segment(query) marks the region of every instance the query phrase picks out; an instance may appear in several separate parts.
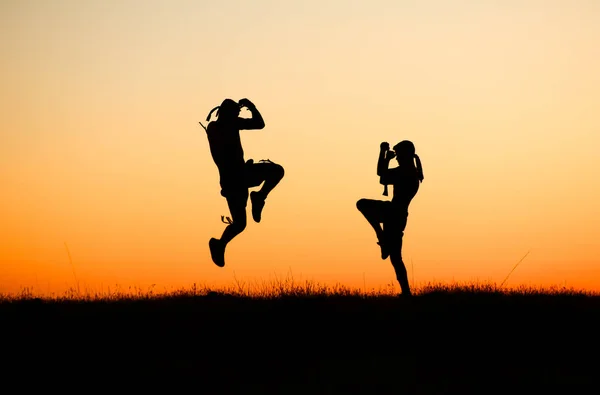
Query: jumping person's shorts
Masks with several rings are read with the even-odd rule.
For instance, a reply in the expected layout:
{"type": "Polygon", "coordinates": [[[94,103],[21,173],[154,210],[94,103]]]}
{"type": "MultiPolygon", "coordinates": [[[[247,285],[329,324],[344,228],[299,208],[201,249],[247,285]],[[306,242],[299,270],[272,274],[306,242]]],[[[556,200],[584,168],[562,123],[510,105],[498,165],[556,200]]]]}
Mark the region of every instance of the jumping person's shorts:
{"type": "Polygon", "coordinates": [[[250,158],[245,164],[243,174],[232,177],[227,177],[227,179],[221,181],[221,195],[229,200],[235,200],[244,201],[244,206],[247,202],[249,193],[247,189],[258,186],[267,179],[274,166],[278,166],[277,164],[268,160],[260,161],[256,163],[250,158]]]}

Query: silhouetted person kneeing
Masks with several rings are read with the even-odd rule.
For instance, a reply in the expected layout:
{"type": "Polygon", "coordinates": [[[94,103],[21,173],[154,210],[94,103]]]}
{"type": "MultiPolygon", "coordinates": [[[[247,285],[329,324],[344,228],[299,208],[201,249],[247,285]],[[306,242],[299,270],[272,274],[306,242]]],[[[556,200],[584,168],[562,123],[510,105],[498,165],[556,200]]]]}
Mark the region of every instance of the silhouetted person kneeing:
{"type": "Polygon", "coordinates": [[[263,129],[265,125],[263,118],[252,102],[247,99],[242,99],[237,103],[230,99],[225,99],[220,106],[213,108],[207,118],[208,122],[212,114],[216,110],[217,120],[209,123],[206,130],[212,157],[218,169],[220,177],[221,195],[226,198],[231,216],[231,220],[222,235],[220,239],[211,238],[209,244],[212,260],[218,266],[222,268],[225,264],[224,255],[227,244],[245,229],[247,222],[246,208],[249,195],[252,205],[252,215],[255,222],[260,222],[263,208],[268,195],[284,176],[284,168],[268,159],[255,164],[252,160],[245,161],[239,130],[263,129]],[[238,116],[244,106],[252,113],[252,118],[243,118],[238,116]],[[264,182],[262,188],[249,194],[249,188],[258,186],[264,182]]]}
{"type": "Polygon", "coordinates": [[[380,178],[380,184],[385,185],[383,195],[387,196],[387,185],[393,185],[393,197],[391,201],[386,201],[367,199],[360,199],[357,203],[357,208],[365,217],[375,231],[381,251],[381,258],[385,260],[389,256],[402,291],[402,295],[407,296],[411,295],[406,268],[402,259],[402,241],[407,221],[409,204],[416,194],[423,179],[423,173],[420,160],[415,152],[415,148],[412,142],[405,140],[399,143],[390,150],[387,142],[381,143],[377,169],[377,174],[380,178]],[[395,168],[389,169],[389,163],[396,156],[399,166],[395,168]]]}

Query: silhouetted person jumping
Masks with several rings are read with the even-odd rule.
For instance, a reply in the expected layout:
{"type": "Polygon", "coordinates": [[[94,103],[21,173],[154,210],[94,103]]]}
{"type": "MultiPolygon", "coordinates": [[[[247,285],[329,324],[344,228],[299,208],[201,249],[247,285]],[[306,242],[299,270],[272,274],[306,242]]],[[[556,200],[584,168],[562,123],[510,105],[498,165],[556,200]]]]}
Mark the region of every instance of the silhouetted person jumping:
{"type": "Polygon", "coordinates": [[[375,231],[381,251],[381,258],[385,260],[389,256],[402,291],[402,295],[409,296],[411,295],[406,268],[402,259],[402,241],[407,221],[409,204],[416,194],[423,179],[423,173],[420,158],[416,155],[414,144],[406,139],[395,145],[391,151],[387,142],[381,142],[380,151],[377,167],[377,174],[380,178],[380,184],[385,185],[383,195],[387,196],[387,185],[393,185],[393,197],[391,201],[386,201],[367,199],[361,199],[357,201],[357,208],[365,217],[375,231]],[[399,166],[395,168],[389,169],[389,163],[396,156],[399,166]]]}
{"type": "Polygon", "coordinates": [[[231,215],[231,220],[222,235],[220,239],[211,238],[209,244],[212,260],[218,266],[222,268],[225,264],[224,255],[227,244],[245,229],[247,223],[246,208],[249,195],[252,205],[252,215],[255,222],[260,222],[263,208],[268,195],[284,176],[284,171],[283,167],[266,159],[255,164],[252,159],[245,161],[239,130],[263,129],[265,125],[263,118],[252,102],[247,99],[241,99],[238,103],[230,99],[225,99],[220,106],[213,108],[207,118],[208,122],[212,114],[216,110],[217,120],[208,124],[206,130],[212,157],[218,169],[220,177],[221,195],[226,198],[231,215]],[[244,106],[252,113],[252,118],[243,118],[238,116],[244,106]],[[258,186],[264,182],[262,189],[249,193],[249,188],[258,186]]]}

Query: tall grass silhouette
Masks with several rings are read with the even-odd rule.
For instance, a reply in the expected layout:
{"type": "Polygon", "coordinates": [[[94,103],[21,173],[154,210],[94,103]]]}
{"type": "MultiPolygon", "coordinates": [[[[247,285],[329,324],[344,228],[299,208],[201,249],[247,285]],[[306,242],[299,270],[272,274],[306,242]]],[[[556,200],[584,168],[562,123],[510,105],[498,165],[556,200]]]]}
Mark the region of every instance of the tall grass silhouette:
{"type": "Polygon", "coordinates": [[[113,287],[101,292],[72,289],[61,295],[39,295],[27,288],[16,294],[0,295],[0,337],[16,347],[4,348],[3,357],[12,364],[3,370],[4,377],[17,377],[23,365],[31,377],[70,375],[80,378],[84,376],[91,382],[119,385],[128,380],[138,387],[160,378],[174,384],[183,378],[192,382],[202,393],[283,393],[287,394],[328,393],[417,393],[421,394],[470,393],[539,393],[558,390],[574,394],[596,383],[597,368],[587,361],[600,350],[597,337],[600,332],[600,297],[597,293],[565,287],[500,286],[494,283],[428,283],[416,288],[412,299],[398,298],[399,288],[393,284],[375,289],[320,284],[313,281],[298,281],[290,274],[272,281],[248,282],[237,279],[230,286],[218,288],[197,284],[184,288],[159,291],[154,285],[146,289],[113,287]]]}
{"type": "MultiPolygon", "coordinates": [[[[63,293],[39,294],[32,288],[26,287],[15,293],[0,293],[0,302],[23,301],[32,299],[57,302],[66,301],[122,301],[211,296],[223,296],[252,299],[303,298],[363,298],[380,299],[397,298],[399,289],[394,283],[376,288],[367,289],[365,284],[362,288],[352,287],[341,284],[329,285],[310,280],[298,281],[291,275],[276,278],[270,281],[252,282],[240,280],[235,275],[232,285],[221,287],[212,287],[208,285],[194,283],[186,288],[157,290],[154,284],[147,288],[131,286],[123,287],[116,285],[104,291],[88,290],[81,290],[79,282],[63,293]]],[[[500,285],[492,282],[478,282],[428,283],[415,287],[414,296],[451,296],[455,295],[484,296],[549,296],[560,297],[571,296],[600,297],[599,292],[557,285],[548,287],[525,285],[505,287],[506,278],[500,285]]]]}

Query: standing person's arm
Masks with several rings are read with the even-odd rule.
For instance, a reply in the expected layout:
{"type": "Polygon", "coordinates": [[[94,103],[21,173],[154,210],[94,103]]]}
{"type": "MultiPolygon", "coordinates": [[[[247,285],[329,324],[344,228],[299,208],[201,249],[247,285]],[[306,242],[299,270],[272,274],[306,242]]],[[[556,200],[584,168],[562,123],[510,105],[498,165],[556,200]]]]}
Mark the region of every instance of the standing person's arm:
{"type": "Polygon", "coordinates": [[[389,144],[386,142],[382,142],[380,146],[380,152],[378,160],[377,169],[377,174],[380,178],[380,184],[384,185],[383,195],[388,197],[388,185],[392,183],[392,175],[388,168],[390,160],[394,158],[395,154],[394,151],[389,151],[389,144]]]}
{"type": "Polygon", "coordinates": [[[394,158],[395,154],[394,152],[389,150],[389,144],[386,142],[382,142],[380,146],[380,151],[377,166],[377,174],[380,178],[380,184],[386,185],[391,184],[390,175],[388,169],[389,164],[390,160],[394,158]]]}
{"type": "Polygon", "coordinates": [[[240,106],[246,107],[252,113],[252,118],[242,118],[238,117],[238,130],[264,129],[265,125],[264,119],[253,103],[249,100],[244,98],[239,101],[240,106]]]}

